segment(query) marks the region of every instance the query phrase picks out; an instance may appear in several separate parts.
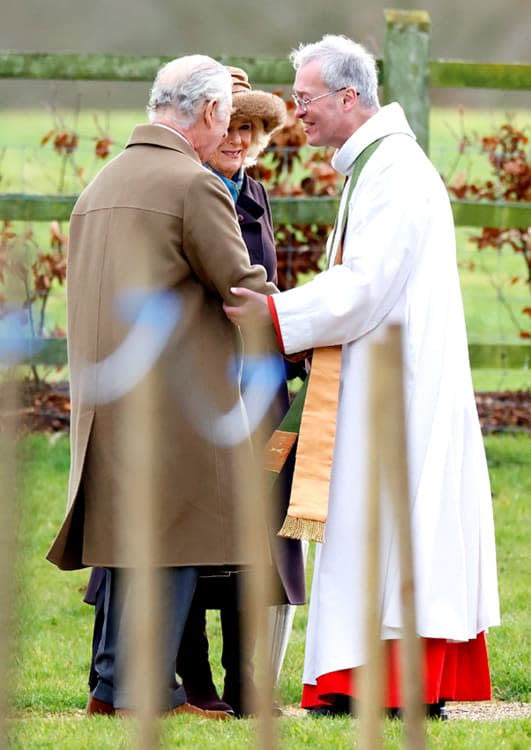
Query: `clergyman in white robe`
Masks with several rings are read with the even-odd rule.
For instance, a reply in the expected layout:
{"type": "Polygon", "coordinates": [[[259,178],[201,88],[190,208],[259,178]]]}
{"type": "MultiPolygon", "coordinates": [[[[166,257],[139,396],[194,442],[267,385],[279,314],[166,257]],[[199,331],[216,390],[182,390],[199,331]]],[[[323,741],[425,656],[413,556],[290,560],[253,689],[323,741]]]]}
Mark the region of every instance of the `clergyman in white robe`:
{"type": "MultiPolygon", "coordinates": [[[[357,156],[374,140],[385,137],[362,170],[348,206],[340,205],[339,214],[349,211],[341,265],[332,265],[337,247],[328,247],[331,266],[306,284],[271,297],[285,354],[337,344],[342,345],[341,379],[325,541],[317,547],[310,603],[303,680],[310,695],[320,676],[362,665],[366,659],[364,629],[366,536],[369,346],[391,321],[402,325],[407,430],[409,442],[411,509],[418,636],[466,643],[499,623],[499,611],[492,504],[487,465],[471,380],[464,316],[456,260],[454,223],[447,193],[442,180],[418,144],[398,103],[384,106],[353,133],[332,158],[335,170],[349,176],[357,156]]],[[[382,639],[400,639],[402,626],[396,530],[390,509],[384,512],[381,549],[382,639]]],[[[303,697],[303,705],[312,705],[312,699],[303,697]]]]}

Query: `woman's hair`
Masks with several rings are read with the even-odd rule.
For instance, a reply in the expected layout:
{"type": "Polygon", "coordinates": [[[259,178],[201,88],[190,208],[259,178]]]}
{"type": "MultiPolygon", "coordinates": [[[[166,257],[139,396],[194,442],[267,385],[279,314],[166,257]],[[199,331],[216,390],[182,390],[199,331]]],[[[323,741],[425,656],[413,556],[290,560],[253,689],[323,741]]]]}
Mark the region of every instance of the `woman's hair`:
{"type": "Polygon", "coordinates": [[[251,131],[252,135],[250,144],[244,163],[244,167],[252,166],[256,161],[259,155],[267,146],[270,140],[271,135],[266,133],[265,130],[263,121],[261,117],[251,117],[250,120],[252,127],[251,131]]]}
{"type": "Polygon", "coordinates": [[[225,67],[210,57],[202,55],[190,55],[168,62],[158,72],[152,87],[147,108],[149,119],[152,123],[158,115],[162,114],[182,128],[187,129],[195,123],[205,102],[215,100],[219,103],[218,110],[218,118],[224,116],[230,108],[232,97],[232,79],[225,67]]]}
{"type": "Polygon", "coordinates": [[[347,87],[352,87],[357,91],[361,104],[366,107],[379,106],[378,93],[378,79],[376,62],[373,56],[361,45],[341,35],[326,35],[319,41],[314,43],[302,44],[291,52],[290,58],[295,70],[313,60],[319,60],[322,80],[331,90],[338,90],[347,87]]]}

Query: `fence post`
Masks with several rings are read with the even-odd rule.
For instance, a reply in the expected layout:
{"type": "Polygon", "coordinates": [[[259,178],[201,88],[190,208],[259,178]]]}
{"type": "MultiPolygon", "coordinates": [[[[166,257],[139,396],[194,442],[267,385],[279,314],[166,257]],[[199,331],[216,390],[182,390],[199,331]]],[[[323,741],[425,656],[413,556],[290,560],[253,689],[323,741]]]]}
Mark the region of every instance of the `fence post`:
{"type": "Polygon", "coordinates": [[[0,384],[0,409],[2,424],[0,432],[0,485],[2,489],[0,497],[0,569],[2,573],[0,583],[0,750],[8,750],[10,743],[8,738],[11,689],[13,678],[13,628],[15,584],[15,552],[17,495],[20,478],[17,451],[17,434],[18,412],[20,397],[20,384],[16,378],[14,368],[5,367],[7,358],[1,364],[4,370],[0,384]]]}
{"type": "Polygon", "coordinates": [[[383,98],[385,103],[397,101],[401,104],[422,148],[428,153],[429,149],[429,58],[430,24],[429,14],[425,11],[386,9],[384,13],[386,24],[383,64],[383,98]]]}

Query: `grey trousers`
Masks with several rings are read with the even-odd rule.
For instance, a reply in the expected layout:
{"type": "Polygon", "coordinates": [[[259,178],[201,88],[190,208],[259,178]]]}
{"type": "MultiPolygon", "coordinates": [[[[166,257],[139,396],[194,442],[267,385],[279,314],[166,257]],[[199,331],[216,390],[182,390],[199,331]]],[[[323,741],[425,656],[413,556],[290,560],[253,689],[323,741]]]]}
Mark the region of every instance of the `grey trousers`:
{"type": "MultiPolygon", "coordinates": [[[[104,590],[104,618],[100,641],[97,647],[94,667],[98,678],[92,695],[102,701],[113,704],[115,708],[132,708],[130,694],[125,682],[123,665],[135,657],[135,651],[142,648],[142,644],[135,644],[129,649],[125,648],[127,630],[125,620],[126,614],[130,609],[132,593],[130,578],[123,569],[106,568],[104,590]]],[[[194,567],[163,568],[161,587],[161,645],[162,653],[156,667],[160,672],[161,688],[163,695],[160,710],[164,711],[180,705],[186,702],[186,694],[182,685],[177,682],[175,671],[176,657],[198,578],[198,568],[194,567]]]]}

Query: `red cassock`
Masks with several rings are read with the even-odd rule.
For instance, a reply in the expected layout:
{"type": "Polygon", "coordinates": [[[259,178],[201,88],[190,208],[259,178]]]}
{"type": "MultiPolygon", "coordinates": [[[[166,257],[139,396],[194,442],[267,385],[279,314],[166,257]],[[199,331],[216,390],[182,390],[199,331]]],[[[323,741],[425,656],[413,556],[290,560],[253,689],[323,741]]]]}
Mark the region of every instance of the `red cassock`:
{"type": "MultiPolygon", "coordinates": [[[[422,638],[424,663],[424,700],[426,704],[434,704],[443,701],[482,701],[491,699],[491,685],[486,641],[484,633],[479,633],[476,639],[465,642],[449,642],[443,639],[422,638]]],[[[318,676],[316,685],[304,685],[301,705],[305,708],[327,705],[334,694],[348,695],[354,698],[358,698],[358,669],[345,669],[318,676]]],[[[400,668],[400,640],[388,640],[384,645],[386,675],[385,690],[385,706],[389,708],[397,708],[402,706],[400,668]]]]}

